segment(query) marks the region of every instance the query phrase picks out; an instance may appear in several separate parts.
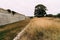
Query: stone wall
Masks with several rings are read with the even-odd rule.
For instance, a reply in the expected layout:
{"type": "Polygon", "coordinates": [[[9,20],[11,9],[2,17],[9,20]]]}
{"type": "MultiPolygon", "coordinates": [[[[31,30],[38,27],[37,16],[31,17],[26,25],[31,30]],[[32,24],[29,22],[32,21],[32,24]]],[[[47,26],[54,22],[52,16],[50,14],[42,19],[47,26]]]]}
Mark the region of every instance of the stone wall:
{"type": "Polygon", "coordinates": [[[0,25],[3,25],[15,22],[22,20],[25,20],[25,16],[21,14],[17,13],[14,14],[14,15],[11,13],[9,13],[5,10],[0,9],[0,25]]]}

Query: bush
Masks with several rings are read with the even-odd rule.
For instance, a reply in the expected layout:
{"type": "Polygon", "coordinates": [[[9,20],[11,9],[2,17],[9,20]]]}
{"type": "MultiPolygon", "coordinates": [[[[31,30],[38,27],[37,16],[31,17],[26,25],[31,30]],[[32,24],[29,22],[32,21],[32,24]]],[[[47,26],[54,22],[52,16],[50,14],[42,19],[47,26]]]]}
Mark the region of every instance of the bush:
{"type": "Polygon", "coordinates": [[[11,10],[9,9],[6,10],[10,13],[11,13],[11,10]]]}
{"type": "Polygon", "coordinates": [[[13,16],[16,12],[14,11],[12,11],[13,16]]]}
{"type": "Polygon", "coordinates": [[[47,14],[46,17],[53,17],[53,15],[51,14],[47,14]]]}
{"type": "Polygon", "coordinates": [[[59,12],[56,16],[60,18],[60,14],[59,12]]]}

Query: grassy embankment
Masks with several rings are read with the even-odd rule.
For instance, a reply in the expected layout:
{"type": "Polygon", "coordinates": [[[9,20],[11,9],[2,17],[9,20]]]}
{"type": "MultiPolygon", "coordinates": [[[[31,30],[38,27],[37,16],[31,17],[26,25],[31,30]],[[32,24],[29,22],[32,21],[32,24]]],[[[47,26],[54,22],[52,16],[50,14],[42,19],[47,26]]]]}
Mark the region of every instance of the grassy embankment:
{"type": "MultiPolygon", "coordinates": [[[[34,18],[34,19],[32,19],[29,24],[27,25],[25,30],[23,29],[20,33],[21,36],[18,38],[18,40],[60,40],[60,19],[59,18],[47,18],[47,17],[43,17],[43,18],[34,18]],[[24,31],[23,33],[22,31],[24,31]],[[21,32],[22,32],[22,33],[21,32]]],[[[17,37],[18,37],[18,36],[17,37]]]]}
{"type": "Polygon", "coordinates": [[[1,26],[0,27],[0,40],[13,40],[13,39],[17,34],[18,33],[29,23],[30,19],[26,19],[26,20],[19,21],[14,23],[1,26]]]}

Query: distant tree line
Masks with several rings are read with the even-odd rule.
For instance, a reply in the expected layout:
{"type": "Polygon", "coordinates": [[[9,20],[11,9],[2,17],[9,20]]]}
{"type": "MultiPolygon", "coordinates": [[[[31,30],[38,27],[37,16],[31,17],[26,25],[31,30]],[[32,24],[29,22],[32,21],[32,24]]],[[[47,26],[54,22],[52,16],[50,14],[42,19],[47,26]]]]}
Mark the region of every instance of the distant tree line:
{"type": "Polygon", "coordinates": [[[46,17],[51,17],[60,18],[60,13],[56,14],[58,15],[48,14],[47,13],[46,17]]]}

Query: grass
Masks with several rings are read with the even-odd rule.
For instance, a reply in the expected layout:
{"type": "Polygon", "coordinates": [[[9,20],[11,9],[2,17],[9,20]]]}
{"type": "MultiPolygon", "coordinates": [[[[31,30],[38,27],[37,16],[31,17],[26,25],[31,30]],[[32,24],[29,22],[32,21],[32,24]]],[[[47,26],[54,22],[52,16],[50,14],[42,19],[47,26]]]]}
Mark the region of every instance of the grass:
{"type": "Polygon", "coordinates": [[[14,23],[1,26],[0,27],[0,40],[13,40],[13,39],[17,34],[18,33],[29,23],[30,19],[26,19],[26,20],[19,21],[14,23]]]}
{"type": "MultiPolygon", "coordinates": [[[[25,32],[22,32],[23,30],[21,31],[22,33],[20,34],[21,36],[17,39],[20,40],[60,40],[60,22],[57,21],[60,21],[60,19],[58,18],[49,18],[45,17],[47,18],[43,17],[45,18],[36,18],[32,19],[28,25],[25,27],[27,27],[24,31],[25,32]]],[[[17,37],[17,36],[16,35],[16,37],[17,37]]]]}
{"type": "Polygon", "coordinates": [[[21,33],[21,38],[18,39],[21,40],[60,40],[60,19],[58,18],[52,18],[48,17],[50,18],[46,17],[42,17],[44,18],[35,18],[31,19],[31,22],[30,19],[28,19],[17,22],[14,23],[1,26],[0,27],[0,40],[13,40],[13,38],[15,38],[18,33],[24,30],[23,28],[27,27],[24,32],[21,33]]]}

